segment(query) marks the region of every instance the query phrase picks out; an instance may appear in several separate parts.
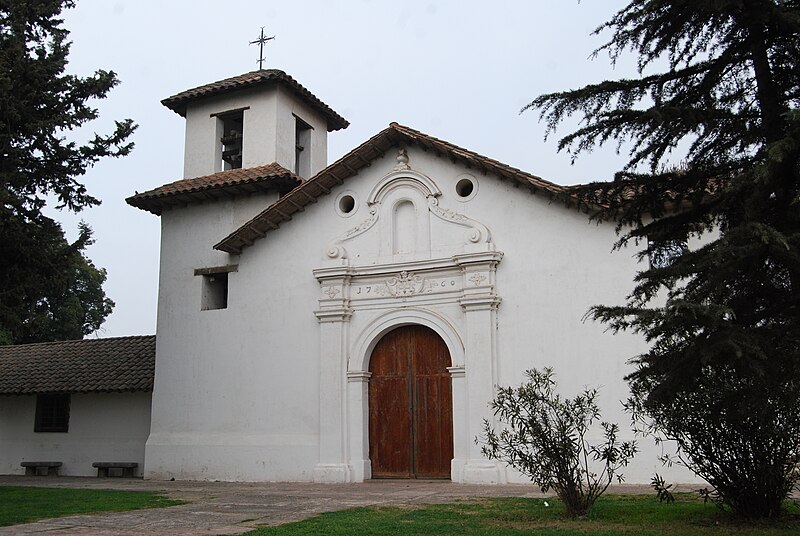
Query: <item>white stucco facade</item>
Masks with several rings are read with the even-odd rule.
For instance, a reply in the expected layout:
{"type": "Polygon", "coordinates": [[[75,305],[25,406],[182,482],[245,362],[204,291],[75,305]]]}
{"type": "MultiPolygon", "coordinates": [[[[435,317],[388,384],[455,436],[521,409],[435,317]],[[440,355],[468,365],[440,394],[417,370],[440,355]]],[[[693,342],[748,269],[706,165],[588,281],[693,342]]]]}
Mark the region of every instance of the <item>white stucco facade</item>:
{"type": "MultiPolygon", "coordinates": [[[[367,424],[370,353],[382,336],[398,326],[416,323],[431,328],[446,342],[451,358],[454,454],[450,472],[453,481],[491,483],[521,480],[515,472],[484,458],[475,442],[484,418],[493,419],[487,405],[498,385],[519,384],[527,368],[553,366],[563,393],[572,394],[587,385],[600,387],[604,418],[627,425],[621,402],[627,395],[625,360],[643,350],[643,342],[630,335],[609,336],[602,326],[582,319],[593,304],[623,302],[637,267],[633,252],[610,252],[615,238],[613,225],[596,225],[584,215],[500,179],[414,147],[403,148],[405,154],[388,153],[236,256],[213,250],[209,246],[236,228],[237,201],[209,203],[164,211],[156,373],[151,434],[146,445],[146,478],[345,482],[371,478],[367,424]],[[200,311],[200,279],[192,274],[195,269],[217,265],[236,265],[230,275],[226,309],[200,311]],[[470,180],[474,190],[467,196],[457,194],[457,183],[470,180]],[[342,212],[342,196],[354,198],[352,211],[342,212]]],[[[691,479],[687,473],[662,468],[650,443],[642,441],[642,452],[625,473],[629,482],[648,483],[655,469],[681,482],[691,479]]]]}
{"type": "MultiPolygon", "coordinates": [[[[498,386],[518,385],[529,368],[553,367],[562,395],[571,396],[587,386],[599,388],[603,419],[621,424],[621,439],[632,438],[621,402],[629,396],[624,376],[633,370],[626,361],[646,349],[644,341],[630,334],[609,335],[602,325],[583,319],[591,305],[623,303],[639,268],[634,251],[611,252],[616,238],[614,224],[589,222],[587,215],[552,199],[561,187],[395,123],[327,168],[327,131],[347,127],[346,121],[281,72],[248,73],[180,94],[164,101],[186,119],[185,180],[133,196],[127,202],[161,217],[161,252],[153,392],[74,393],[81,388],[57,383],[64,371],[55,367],[40,393],[72,393],[68,433],[34,433],[36,396],[3,396],[0,405],[0,473],[21,473],[20,461],[62,461],[62,475],[94,475],[94,461],[139,462],[139,475],[152,479],[255,481],[361,482],[373,476],[371,428],[378,405],[371,357],[386,335],[406,326],[418,326],[448,353],[435,381],[444,382],[448,395],[428,394],[432,407],[445,400],[447,440],[444,472],[454,481],[486,484],[525,481],[515,470],[481,456],[483,421],[495,422],[488,406],[498,386]],[[241,168],[223,171],[220,114],[242,118],[241,168]],[[301,151],[314,177],[298,176],[294,169],[301,151]]],[[[656,470],[674,483],[694,480],[680,467],[662,468],[657,447],[644,438],[638,456],[623,472],[628,482],[648,483],[656,470]]],[[[152,369],[130,361],[126,372],[138,371],[137,381],[117,388],[99,385],[92,389],[125,391],[149,389],[152,369]]],[[[126,377],[123,352],[94,369],[113,371],[103,381],[126,377]]],[[[132,338],[149,343],[149,362],[152,366],[153,336],[132,338]]],[[[19,384],[11,394],[34,392],[19,384]]]]}
{"type": "Polygon", "coordinates": [[[34,432],[37,395],[5,396],[0,401],[0,474],[24,474],[26,470],[19,464],[24,461],[58,461],[63,462],[58,474],[74,476],[95,476],[98,470],[91,466],[93,462],[138,462],[137,476],[142,476],[144,469],[145,442],[150,432],[150,417],[151,393],[147,392],[129,393],[103,393],[71,394],[68,432],[34,432]]]}

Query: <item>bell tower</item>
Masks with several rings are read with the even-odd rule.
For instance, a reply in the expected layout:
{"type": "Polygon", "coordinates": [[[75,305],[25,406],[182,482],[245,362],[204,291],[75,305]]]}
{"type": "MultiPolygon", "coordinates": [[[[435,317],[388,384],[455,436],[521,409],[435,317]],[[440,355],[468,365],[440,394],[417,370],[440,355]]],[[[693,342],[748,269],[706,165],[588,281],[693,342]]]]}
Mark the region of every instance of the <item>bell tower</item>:
{"type": "Polygon", "coordinates": [[[348,127],[347,121],[285,72],[274,69],[261,69],[184,91],[163,100],[162,104],[186,119],[184,178],[188,179],[240,168],[250,168],[275,163],[307,180],[327,165],[327,133],[348,127]]]}

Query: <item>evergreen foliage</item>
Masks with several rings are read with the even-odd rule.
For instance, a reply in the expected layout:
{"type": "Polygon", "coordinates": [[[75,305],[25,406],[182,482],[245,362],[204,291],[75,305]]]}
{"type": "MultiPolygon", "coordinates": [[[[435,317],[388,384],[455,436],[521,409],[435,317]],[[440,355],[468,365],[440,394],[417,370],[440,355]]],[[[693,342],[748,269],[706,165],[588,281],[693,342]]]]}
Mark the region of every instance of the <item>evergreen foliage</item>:
{"type": "Polygon", "coordinates": [[[75,6],[73,0],[0,0],[0,195],[0,311],[0,344],[79,338],[99,328],[113,306],[102,290],[106,272],[95,268],[82,252],[91,242],[90,229],[82,225],[79,239],[69,244],[59,224],[43,214],[47,196],[57,200],[58,206],[76,212],[99,203],[78,179],[102,157],[127,155],[134,145],[126,141],[136,127],[130,119],[118,122],[110,135],[95,134],[83,145],[74,141],[75,131],[99,116],[90,104],[93,99],[103,99],[118,82],[113,72],[99,70],[92,76],[83,78],[65,73],[70,45],[60,15],[63,9],[75,6]]]}
{"type": "Polygon", "coordinates": [[[601,422],[603,442],[592,446],[588,440],[594,422],[600,419],[600,411],[596,401],[597,389],[586,389],[573,398],[562,398],[555,390],[556,385],[551,368],[541,370],[533,369],[526,371],[528,381],[517,387],[500,387],[490,406],[503,426],[498,432],[485,420],[482,453],[489,458],[502,460],[530,478],[545,493],[553,489],[561,500],[570,517],[586,516],[595,502],[606,490],[613,480],[622,481],[621,468],[627,465],[636,453],[636,442],[619,442],[618,437],[619,429],[617,424],[601,422]]]}
{"type": "Polygon", "coordinates": [[[639,252],[642,262],[671,250],[638,274],[626,305],[593,307],[588,316],[605,322],[613,331],[626,330],[642,333],[651,344],[648,352],[631,359],[638,368],[627,378],[633,393],[628,405],[647,430],[678,442],[678,459],[710,483],[719,501],[747,517],[773,517],[781,514],[781,502],[798,485],[800,445],[800,109],[800,2],[795,0],[633,0],[596,31],[611,31],[611,38],[597,53],[609,52],[612,62],[628,52],[638,55],[639,78],[607,81],[575,90],[539,96],[525,108],[538,109],[550,132],[573,113],[582,118],[580,127],[560,139],[559,146],[576,156],[610,140],[630,147],[630,162],[611,182],[590,184],[570,191],[570,200],[594,211],[597,218],[617,220],[621,235],[617,246],[648,244],[639,252]],[[676,168],[669,163],[672,151],[686,147],[683,164],[676,168]],[[697,236],[688,249],[674,247],[697,236]]]}

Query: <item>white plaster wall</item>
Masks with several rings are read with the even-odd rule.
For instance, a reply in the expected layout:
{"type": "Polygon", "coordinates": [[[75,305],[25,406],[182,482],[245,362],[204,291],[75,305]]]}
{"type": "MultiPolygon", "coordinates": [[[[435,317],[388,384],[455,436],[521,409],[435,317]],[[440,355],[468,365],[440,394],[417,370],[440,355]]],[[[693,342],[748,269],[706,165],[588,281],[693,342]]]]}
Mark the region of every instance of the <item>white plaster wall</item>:
{"type": "MultiPolygon", "coordinates": [[[[312,271],[331,261],[324,255],[330,242],[369,217],[366,201],[372,189],[396,164],[390,153],[245,250],[237,260],[210,248],[228,233],[230,223],[223,210],[194,207],[166,212],[163,217],[162,266],[158,327],[158,351],[152,431],[147,448],[147,477],[235,480],[310,480],[320,458],[320,403],[325,409],[330,400],[320,400],[320,355],[331,355],[331,349],[321,347],[321,328],[313,312],[320,308],[320,286],[312,271]],[[238,272],[230,274],[228,309],[216,311],[199,311],[200,283],[191,275],[193,267],[238,262],[238,272]],[[336,211],[337,197],[346,190],[359,201],[355,210],[345,218],[336,211]]],[[[494,374],[498,384],[518,384],[526,368],[554,366],[563,392],[571,395],[586,385],[600,387],[604,418],[628,425],[620,401],[628,396],[623,376],[632,369],[624,362],[645,347],[632,335],[611,336],[599,325],[581,320],[591,304],[623,302],[637,265],[632,252],[610,252],[615,236],[612,225],[597,226],[581,214],[506,182],[412,148],[408,151],[411,168],[430,177],[440,189],[439,206],[465,215],[489,227],[495,248],[505,254],[497,269],[497,292],[501,299],[493,334],[496,339],[494,374]],[[455,183],[466,173],[476,178],[478,191],[468,202],[456,198],[455,183]]],[[[465,251],[465,229],[430,218],[430,248],[412,254],[381,256],[380,225],[347,243],[349,262],[364,267],[380,262],[449,258],[465,251]]],[[[625,474],[629,482],[648,483],[655,469],[674,481],[690,481],[689,473],[660,467],[650,440],[643,440],[641,453],[625,474]]],[[[352,355],[358,339],[387,310],[358,308],[341,328],[346,362],[364,361],[365,356],[352,355]]],[[[463,310],[455,299],[413,305],[445,320],[464,341],[468,334],[463,310]]],[[[455,454],[466,452],[475,437],[461,429],[455,454]]],[[[358,429],[342,433],[344,451],[360,440],[358,429]]],[[[490,413],[469,413],[469,431],[490,413]]],[[[347,389],[345,378],[322,378],[341,389],[347,389]]],[[[343,406],[345,422],[358,422],[343,406]]],[[[486,407],[487,400],[470,401],[475,408],[486,407]]],[[[397,300],[397,308],[410,308],[412,304],[397,300]]],[[[511,470],[501,478],[516,479],[511,470]]]]}
{"type": "Polygon", "coordinates": [[[144,464],[144,448],[150,427],[151,393],[100,393],[96,394],[71,394],[69,431],[65,433],[34,433],[36,396],[0,397],[0,474],[25,474],[25,469],[19,465],[23,461],[61,461],[60,474],[75,476],[94,476],[98,473],[91,463],[100,461],[139,462],[138,476],[142,475],[144,464]]]}
{"type": "MultiPolygon", "coordinates": [[[[614,336],[604,332],[603,325],[581,320],[592,305],[622,303],[631,288],[636,266],[632,251],[610,252],[615,238],[613,225],[595,225],[585,215],[550,202],[545,196],[532,194],[522,188],[472,172],[479,185],[478,192],[471,201],[460,203],[454,194],[456,178],[453,169],[440,160],[431,162],[425,172],[439,180],[443,193],[440,204],[453,208],[489,226],[499,251],[505,254],[497,269],[497,290],[502,300],[497,313],[497,380],[500,385],[517,385],[524,379],[523,372],[528,368],[553,366],[562,393],[573,395],[586,385],[601,387],[600,402],[604,418],[625,427],[631,419],[622,410],[621,401],[629,395],[623,376],[632,370],[625,361],[644,349],[642,341],[626,333],[614,336]]],[[[648,442],[639,458],[625,472],[630,482],[649,483],[654,467],[666,474],[656,458],[657,452],[648,442]]],[[[689,475],[672,471],[681,482],[690,479],[689,475]]],[[[514,471],[508,471],[509,480],[519,480],[514,471]]]]}
{"type": "Polygon", "coordinates": [[[286,89],[274,86],[269,86],[235,92],[203,100],[188,106],[186,113],[184,179],[212,174],[221,170],[220,132],[218,126],[218,118],[210,115],[247,107],[243,114],[244,125],[242,155],[244,168],[260,166],[276,162],[288,170],[295,170],[295,115],[313,127],[310,146],[312,175],[327,165],[327,125],[326,120],[286,89]]]}
{"type": "Polygon", "coordinates": [[[235,257],[213,250],[211,246],[265,207],[272,198],[254,199],[211,203],[166,211],[162,216],[162,241],[157,338],[157,354],[151,436],[147,444],[147,478],[162,478],[248,480],[297,480],[316,455],[314,416],[296,412],[309,425],[298,427],[288,408],[302,405],[307,397],[313,396],[302,382],[313,362],[291,359],[292,348],[273,348],[271,338],[288,329],[280,324],[287,320],[271,308],[276,302],[263,300],[261,288],[281,281],[283,267],[246,266],[235,257]],[[228,309],[200,311],[201,278],[192,275],[195,268],[234,264],[239,262],[239,272],[229,273],[228,309]],[[249,311],[242,306],[251,298],[254,302],[249,311]],[[295,374],[296,384],[286,378],[283,374],[295,374]],[[260,290],[251,296],[252,287],[260,290]]]}

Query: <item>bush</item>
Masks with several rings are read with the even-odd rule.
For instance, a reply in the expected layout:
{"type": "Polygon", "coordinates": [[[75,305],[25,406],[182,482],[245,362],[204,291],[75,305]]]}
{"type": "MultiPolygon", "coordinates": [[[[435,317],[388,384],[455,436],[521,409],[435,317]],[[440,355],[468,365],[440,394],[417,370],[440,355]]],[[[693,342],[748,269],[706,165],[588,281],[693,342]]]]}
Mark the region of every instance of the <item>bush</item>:
{"type": "Polygon", "coordinates": [[[670,441],[677,447],[676,452],[667,452],[662,458],[665,463],[683,465],[710,484],[711,490],[700,490],[703,496],[745,518],[774,518],[783,515],[783,503],[794,491],[800,491],[800,474],[797,469],[800,458],[800,386],[793,371],[780,368],[768,375],[744,374],[731,367],[704,367],[681,389],[660,398],[649,375],[635,376],[631,382],[632,396],[627,405],[642,433],[654,436],[657,442],[670,441]]]}
{"type": "Polygon", "coordinates": [[[586,515],[596,500],[615,478],[620,482],[624,479],[618,471],[629,463],[637,450],[635,441],[620,442],[617,437],[619,425],[601,422],[604,441],[597,445],[589,445],[587,435],[593,423],[600,419],[600,411],[596,403],[597,389],[586,389],[572,399],[563,399],[555,391],[556,384],[551,367],[541,371],[534,369],[526,371],[527,382],[516,388],[508,387],[498,388],[497,397],[489,404],[502,426],[498,433],[488,421],[484,421],[485,436],[482,451],[487,458],[502,460],[530,478],[545,493],[553,489],[564,504],[567,512],[572,518],[586,515]]]}

